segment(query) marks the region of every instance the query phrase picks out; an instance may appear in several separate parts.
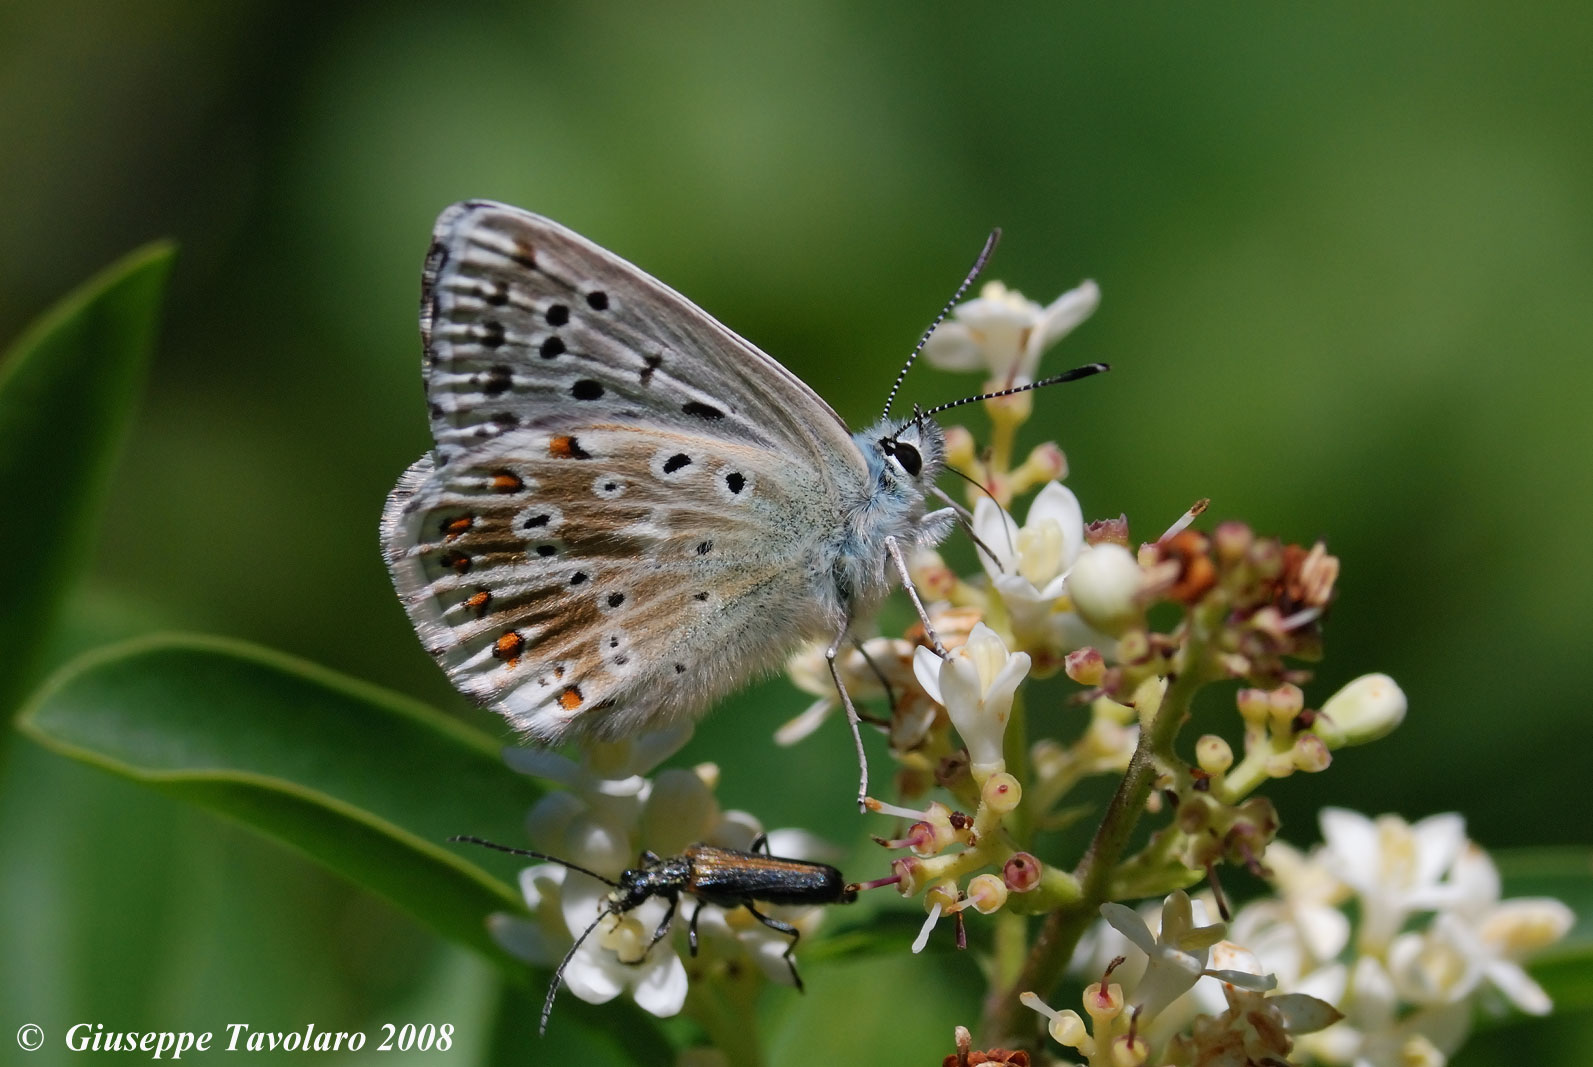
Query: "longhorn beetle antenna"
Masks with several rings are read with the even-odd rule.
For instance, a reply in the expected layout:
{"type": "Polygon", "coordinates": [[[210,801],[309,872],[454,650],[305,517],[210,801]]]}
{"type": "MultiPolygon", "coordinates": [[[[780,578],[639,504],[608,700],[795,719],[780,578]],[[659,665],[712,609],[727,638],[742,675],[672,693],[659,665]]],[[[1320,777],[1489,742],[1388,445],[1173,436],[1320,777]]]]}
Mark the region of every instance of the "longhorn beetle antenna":
{"type": "Polygon", "coordinates": [[[1090,363],[1056,375],[1023,385],[969,397],[936,405],[921,412],[919,417],[929,417],[946,410],[978,401],[1000,398],[1082,378],[1110,370],[1110,365],[1105,363],[1090,363]]]}
{"type": "Polygon", "coordinates": [[[565,969],[586,939],[605,918],[618,913],[616,908],[610,907],[603,910],[575,941],[566,953],[555,970],[544,1003],[539,1022],[539,1035],[545,1036],[546,1030],[557,991],[560,987],[565,969]]]}
{"type": "Polygon", "coordinates": [[[590,869],[544,853],[502,845],[478,837],[467,835],[455,835],[447,839],[451,842],[471,843],[510,854],[524,856],[558,864],[567,868],[587,875],[615,888],[619,888],[619,883],[590,869]]]}
{"type": "Polygon", "coordinates": [[[908,357],[892,385],[881,418],[889,418],[892,406],[909,370],[935,330],[946,317],[983,270],[998,244],[1001,234],[1000,228],[993,228],[981,251],[960,285],[932,322],[908,357]]]}

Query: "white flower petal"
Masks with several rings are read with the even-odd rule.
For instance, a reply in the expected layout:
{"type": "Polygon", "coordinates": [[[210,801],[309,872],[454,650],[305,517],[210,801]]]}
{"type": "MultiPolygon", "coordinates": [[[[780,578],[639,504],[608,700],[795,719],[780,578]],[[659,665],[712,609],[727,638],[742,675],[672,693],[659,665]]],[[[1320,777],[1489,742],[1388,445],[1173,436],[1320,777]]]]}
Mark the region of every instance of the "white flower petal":
{"type": "Polygon", "coordinates": [[[913,666],[915,677],[927,695],[938,704],[945,705],[940,684],[940,673],[944,661],[932,650],[924,646],[919,646],[915,649],[913,666]]]}
{"type": "Polygon", "coordinates": [[[1328,857],[1337,876],[1361,892],[1375,885],[1377,864],[1381,851],[1376,828],[1372,821],[1362,814],[1346,809],[1329,807],[1323,809],[1319,816],[1319,824],[1329,853],[1328,857]]]}
{"type": "Polygon", "coordinates": [[[814,701],[809,707],[779,727],[774,734],[776,744],[783,747],[789,747],[811,735],[839,706],[835,699],[827,696],[814,701]]]}
{"type": "Polygon", "coordinates": [[[1019,530],[1014,518],[989,497],[981,497],[975,504],[971,525],[977,553],[986,572],[993,579],[1005,574],[1017,574],[1017,548],[1019,530]]]}
{"type": "Polygon", "coordinates": [[[1552,1012],[1552,1001],[1546,992],[1519,964],[1504,960],[1493,960],[1485,970],[1487,980],[1493,985],[1513,1004],[1524,1013],[1542,1016],[1552,1012]]]}
{"type": "Polygon", "coordinates": [[[641,973],[632,990],[632,997],[640,1007],[657,1017],[668,1017],[678,1014],[683,1007],[688,988],[687,972],[679,956],[672,951],[663,951],[667,946],[661,944],[655,947],[648,960],[641,965],[641,973]]]}
{"type": "Polygon", "coordinates": [[[1056,522],[1061,529],[1066,547],[1063,556],[1063,567],[1069,566],[1078,555],[1084,540],[1084,522],[1082,508],[1075,494],[1060,482],[1051,481],[1041,489],[1032,502],[1026,517],[1026,525],[1047,521],[1056,522]]]}
{"type": "Polygon", "coordinates": [[[1101,295],[1097,284],[1092,280],[1085,280],[1079,286],[1065,292],[1044,309],[1040,325],[1035,331],[1037,338],[1031,338],[1031,345],[1038,352],[1042,352],[1061,339],[1089,318],[1099,306],[1101,295]]]}
{"type": "Polygon", "coordinates": [[[984,368],[984,361],[979,347],[968,325],[959,321],[949,320],[941,323],[934,331],[922,349],[922,357],[935,367],[948,371],[976,371],[984,368]]]}
{"type": "Polygon", "coordinates": [[[588,939],[568,962],[563,973],[563,984],[573,994],[587,1003],[600,1004],[612,1000],[625,989],[625,972],[631,969],[616,960],[613,954],[596,946],[595,935],[588,939]]]}
{"type": "Polygon", "coordinates": [[[1278,1011],[1288,1032],[1295,1035],[1314,1032],[1333,1024],[1344,1016],[1330,1003],[1312,996],[1300,993],[1285,993],[1268,999],[1267,1003],[1278,1011]]]}
{"type": "Polygon", "coordinates": [[[1116,902],[1109,902],[1101,904],[1100,913],[1109,925],[1148,956],[1153,956],[1157,949],[1156,939],[1143,919],[1135,910],[1116,902]]]}
{"type": "Polygon", "coordinates": [[[1456,813],[1440,813],[1421,820],[1410,827],[1418,846],[1418,880],[1423,883],[1434,884],[1447,873],[1457,860],[1466,842],[1464,818],[1456,813]]]}
{"type": "Polygon", "coordinates": [[[542,928],[536,923],[505,913],[494,913],[487,918],[487,930],[492,939],[509,954],[537,966],[547,967],[556,963],[562,954],[562,950],[555,950],[542,928]]]}

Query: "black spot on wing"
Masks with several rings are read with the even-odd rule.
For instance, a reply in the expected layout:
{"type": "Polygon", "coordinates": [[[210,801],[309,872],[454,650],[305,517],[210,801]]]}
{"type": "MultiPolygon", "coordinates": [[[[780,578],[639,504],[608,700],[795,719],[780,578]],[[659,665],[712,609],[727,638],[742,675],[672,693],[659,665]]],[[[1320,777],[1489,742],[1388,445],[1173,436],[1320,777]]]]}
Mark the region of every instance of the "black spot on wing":
{"type": "Polygon", "coordinates": [[[724,417],[724,412],[718,408],[708,404],[697,401],[690,401],[682,406],[683,413],[711,421],[719,420],[724,417]]]}

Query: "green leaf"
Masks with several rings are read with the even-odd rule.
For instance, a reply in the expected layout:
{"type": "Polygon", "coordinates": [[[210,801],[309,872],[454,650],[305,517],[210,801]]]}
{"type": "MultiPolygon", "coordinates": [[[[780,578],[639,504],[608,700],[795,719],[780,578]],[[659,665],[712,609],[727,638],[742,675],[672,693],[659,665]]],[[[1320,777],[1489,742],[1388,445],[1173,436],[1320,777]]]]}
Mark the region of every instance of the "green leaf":
{"type": "Polygon", "coordinates": [[[68,592],[89,556],[106,488],[141,391],[174,247],[158,241],[134,252],[78,288],[32,325],[0,360],[0,500],[9,501],[9,520],[0,524],[0,587],[6,588],[5,610],[0,612],[0,648],[5,649],[4,667],[0,667],[0,714],[11,711],[38,676],[41,652],[68,592]]]}
{"type": "Polygon", "coordinates": [[[445,935],[513,966],[487,935],[482,921],[492,912],[524,908],[511,873],[520,865],[508,856],[445,842],[452,834],[471,833],[512,843],[521,839],[524,814],[541,792],[531,780],[509,770],[499,759],[499,745],[485,734],[402,697],[298,660],[237,642],[213,638],[161,636],[98,650],[67,665],[36,695],[19,717],[19,729],[49,748],[242,821],[305,852],[334,870],[396,902],[445,935]]]}

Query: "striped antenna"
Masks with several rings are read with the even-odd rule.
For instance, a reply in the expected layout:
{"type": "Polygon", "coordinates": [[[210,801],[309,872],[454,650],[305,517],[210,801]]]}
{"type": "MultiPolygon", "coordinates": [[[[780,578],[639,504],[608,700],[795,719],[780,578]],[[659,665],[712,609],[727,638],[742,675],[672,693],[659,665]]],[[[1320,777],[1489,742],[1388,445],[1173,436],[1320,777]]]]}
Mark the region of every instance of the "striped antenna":
{"type": "Polygon", "coordinates": [[[980,401],[1004,397],[1086,377],[1109,370],[1111,365],[1104,363],[1092,363],[1081,366],[1060,374],[1020,386],[1005,389],[940,404],[917,413],[918,418],[927,418],[945,410],[980,401]]]}
{"type": "Polygon", "coordinates": [[[995,227],[991,232],[974,263],[950,300],[946,303],[910,354],[897,376],[891,388],[881,418],[889,418],[892,406],[909,370],[932,334],[957,303],[983,270],[999,241],[1002,231],[995,227]]]}

